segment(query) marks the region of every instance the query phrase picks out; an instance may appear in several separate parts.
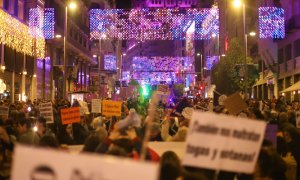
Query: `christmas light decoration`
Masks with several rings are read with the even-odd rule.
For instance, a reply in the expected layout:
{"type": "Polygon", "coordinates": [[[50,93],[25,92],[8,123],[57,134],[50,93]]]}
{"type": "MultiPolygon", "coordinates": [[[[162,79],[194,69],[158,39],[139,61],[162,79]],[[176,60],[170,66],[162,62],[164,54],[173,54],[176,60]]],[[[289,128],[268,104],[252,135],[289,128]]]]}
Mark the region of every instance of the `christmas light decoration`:
{"type": "Polygon", "coordinates": [[[54,37],[54,23],[55,25],[54,16],[54,8],[44,8],[46,9],[38,8],[31,8],[29,11],[29,31],[32,36],[38,38],[53,39],[54,37]]]}
{"type": "Polygon", "coordinates": [[[181,40],[185,40],[187,31],[191,25],[195,25],[195,33],[188,38],[197,39],[211,39],[212,34],[219,35],[219,12],[218,8],[188,9],[173,9],[161,8],[159,9],[133,9],[129,10],[115,9],[110,10],[92,9],[90,12],[90,31],[91,39],[101,39],[104,34],[109,37],[121,39],[125,40],[132,39],[143,41],[148,40],[172,40],[176,39],[181,40]]]}
{"type": "Polygon", "coordinates": [[[133,78],[137,80],[141,83],[152,84],[152,85],[159,84],[163,82],[167,84],[171,84],[177,82],[178,82],[178,78],[176,74],[177,72],[186,73],[184,74],[194,73],[194,69],[193,64],[191,57],[149,57],[151,58],[145,57],[134,57],[133,59],[132,72],[133,78]]]}
{"type": "Polygon", "coordinates": [[[206,66],[207,70],[211,70],[214,65],[216,65],[219,61],[219,56],[207,56],[206,59],[206,66]]]}
{"type": "Polygon", "coordinates": [[[116,71],[116,56],[112,55],[104,55],[104,69],[107,70],[112,71],[116,71]]]}
{"type": "Polygon", "coordinates": [[[271,7],[260,7],[259,10],[259,34],[260,38],[267,38],[280,39],[285,37],[285,29],[284,14],[284,10],[283,8],[271,7]]]}
{"type": "Polygon", "coordinates": [[[37,38],[36,40],[30,35],[29,31],[29,27],[24,24],[1,9],[0,10],[0,42],[14,49],[18,52],[21,52],[27,55],[33,56],[37,55],[36,56],[43,59],[45,52],[45,40],[41,38],[37,38]]]}

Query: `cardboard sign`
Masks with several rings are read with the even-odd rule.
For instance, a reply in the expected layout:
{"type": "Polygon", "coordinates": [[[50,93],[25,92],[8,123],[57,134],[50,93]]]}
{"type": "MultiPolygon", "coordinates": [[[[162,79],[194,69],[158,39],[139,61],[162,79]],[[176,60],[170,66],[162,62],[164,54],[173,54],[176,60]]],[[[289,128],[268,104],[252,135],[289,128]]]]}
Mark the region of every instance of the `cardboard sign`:
{"type": "Polygon", "coordinates": [[[91,109],[92,113],[101,113],[101,99],[92,99],[92,111],[91,109]]]}
{"type": "Polygon", "coordinates": [[[104,100],[102,102],[102,115],[107,116],[121,116],[121,112],[122,102],[118,101],[104,100]]]}
{"type": "Polygon", "coordinates": [[[162,95],[168,95],[169,93],[169,89],[168,85],[157,85],[157,94],[162,95]]]}
{"type": "Polygon", "coordinates": [[[5,106],[0,106],[0,115],[3,119],[7,119],[9,114],[9,108],[5,106]]]}
{"type": "Polygon", "coordinates": [[[246,110],[248,106],[247,105],[243,100],[239,93],[235,93],[231,95],[225,99],[224,104],[225,108],[228,110],[231,115],[236,115],[243,111],[244,110],[246,110]]]}
{"type": "Polygon", "coordinates": [[[52,103],[50,102],[46,103],[41,103],[39,106],[40,116],[45,118],[47,123],[53,123],[54,121],[53,114],[52,103]]]}
{"type": "Polygon", "coordinates": [[[142,176],[144,180],[156,180],[159,176],[159,168],[158,164],[147,162],[136,161],[128,159],[124,159],[111,156],[105,156],[86,154],[75,155],[63,152],[46,149],[41,149],[21,146],[19,145],[15,149],[11,180],[29,180],[38,179],[73,180],[78,179],[83,180],[116,180],[121,179],[140,180],[142,176]]]}
{"type": "Polygon", "coordinates": [[[220,115],[209,113],[194,112],[192,116],[192,120],[190,124],[189,131],[187,136],[185,152],[182,163],[187,166],[191,166],[211,169],[245,173],[253,173],[257,159],[259,155],[260,147],[264,136],[266,125],[264,122],[230,116],[220,115]]]}
{"type": "Polygon", "coordinates": [[[62,124],[70,124],[78,122],[80,122],[80,107],[72,107],[74,108],[69,108],[61,109],[61,118],[62,124]]]}

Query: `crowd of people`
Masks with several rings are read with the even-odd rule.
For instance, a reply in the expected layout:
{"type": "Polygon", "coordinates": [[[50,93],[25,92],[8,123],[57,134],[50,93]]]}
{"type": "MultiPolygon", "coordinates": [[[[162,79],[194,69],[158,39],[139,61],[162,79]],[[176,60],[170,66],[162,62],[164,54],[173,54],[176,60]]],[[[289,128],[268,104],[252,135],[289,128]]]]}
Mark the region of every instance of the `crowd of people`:
{"type": "MultiPolygon", "coordinates": [[[[142,151],[146,128],[150,128],[150,134],[149,141],[185,141],[189,127],[190,122],[194,111],[209,111],[220,114],[228,114],[228,111],[222,102],[214,106],[212,99],[207,99],[199,98],[191,99],[184,97],[173,103],[165,101],[161,101],[156,105],[155,114],[151,121],[147,111],[149,104],[147,100],[131,99],[123,102],[122,107],[122,117],[105,117],[100,114],[85,113],[81,114],[81,118],[79,123],[67,124],[63,125],[60,116],[60,110],[64,108],[81,106],[79,102],[75,100],[72,104],[66,100],[59,100],[52,102],[54,122],[49,125],[44,117],[40,116],[39,109],[39,104],[43,101],[38,101],[22,103],[22,102],[11,104],[7,102],[1,102],[0,106],[5,106],[9,107],[8,117],[1,117],[0,124],[0,179],[9,179],[10,175],[14,148],[17,143],[33,146],[56,149],[67,151],[69,145],[74,145],[83,144],[82,153],[91,153],[106,154],[139,160],[143,156],[142,151]]],[[[300,133],[297,127],[297,112],[299,111],[300,105],[298,101],[290,102],[285,102],[283,97],[265,101],[261,101],[250,99],[245,102],[249,107],[235,116],[244,117],[277,125],[277,142],[275,146],[270,140],[264,140],[260,152],[254,174],[238,174],[234,172],[216,172],[212,170],[183,166],[180,159],[177,154],[172,151],[165,152],[161,157],[152,149],[147,147],[145,156],[147,160],[160,164],[160,180],[186,179],[191,180],[195,179],[200,180],[210,179],[231,180],[237,179],[242,180],[260,180],[258,179],[289,180],[300,179],[300,133]]]]}

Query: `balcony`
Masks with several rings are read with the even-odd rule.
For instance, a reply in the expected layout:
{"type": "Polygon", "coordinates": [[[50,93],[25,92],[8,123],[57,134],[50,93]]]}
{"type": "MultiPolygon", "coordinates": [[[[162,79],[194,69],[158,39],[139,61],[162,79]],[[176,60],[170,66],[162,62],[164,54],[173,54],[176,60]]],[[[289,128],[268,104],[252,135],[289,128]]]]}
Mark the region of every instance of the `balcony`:
{"type": "Polygon", "coordinates": [[[279,65],[279,72],[282,73],[286,72],[286,65],[287,64],[283,63],[279,65]]]}
{"type": "Polygon", "coordinates": [[[287,71],[291,71],[294,70],[295,64],[294,60],[290,60],[288,61],[287,62],[287,71]]]}

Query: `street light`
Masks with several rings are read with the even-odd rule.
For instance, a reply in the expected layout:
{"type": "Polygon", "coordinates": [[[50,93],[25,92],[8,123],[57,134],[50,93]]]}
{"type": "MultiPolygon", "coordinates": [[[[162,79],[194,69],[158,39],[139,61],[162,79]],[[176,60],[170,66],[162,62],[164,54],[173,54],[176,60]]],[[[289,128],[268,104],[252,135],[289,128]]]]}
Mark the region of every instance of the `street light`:
{"type": "Polygon", "coordinates": [[[202,54],[201,53],[197,53],[197,56],[200,56],[200,62],[201,66],[200,73],[201,76],[200,77],[202,82],[203,78],[203,64],[202,60],[203,62],[202,58],[202,54]]]}
{"type": "MultiPolygon", "coordinates": [[[[63,57],[64,61],[64,74],[63,72],[64,76],[63,89],[63,97],[65,100],[67,89],[67,84],[66,86],[67,76],[67,56],[66,58],[67,54],[67,49],[66,45],[67,41],[67,34],[68,30],[67,32],[68,24],[67,25],[68,21],[68,8],[72,9],[70,10],[76,9],[77,5],[75,2],[71,2],[65,6],[65,16],[64,33],[64,59],[63,57]]],[[[59,38],[59,37],[60,36],[56,37],[59,38]]]]}

